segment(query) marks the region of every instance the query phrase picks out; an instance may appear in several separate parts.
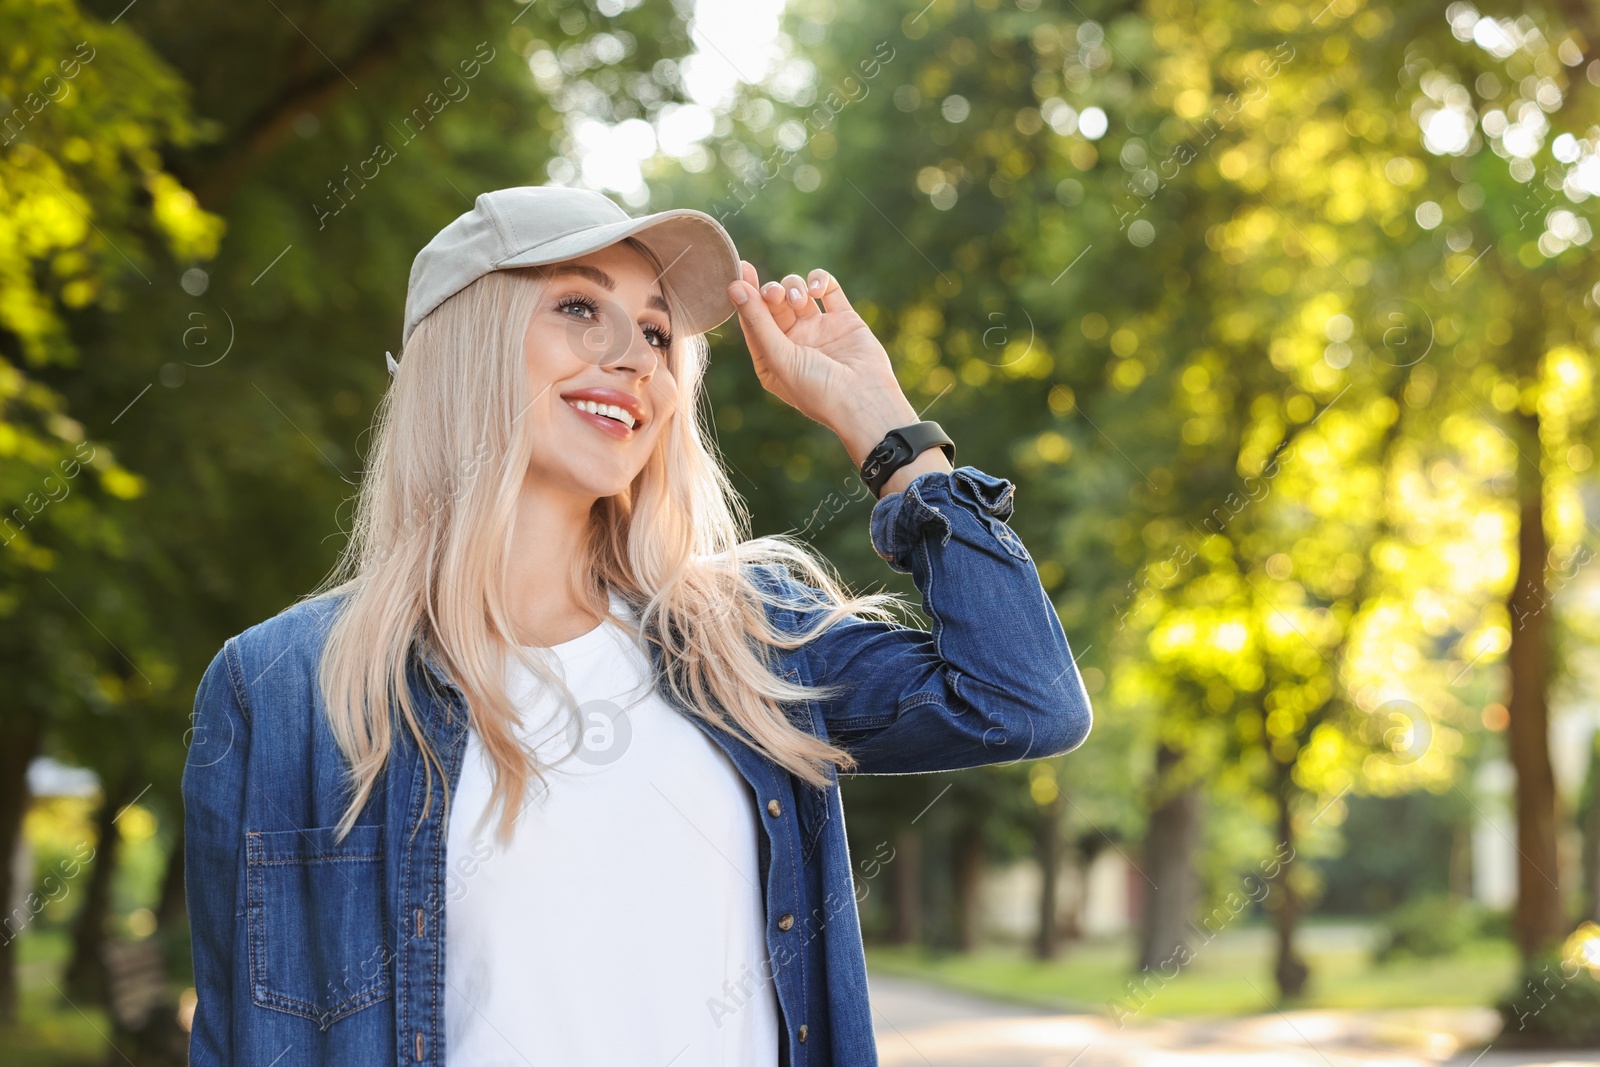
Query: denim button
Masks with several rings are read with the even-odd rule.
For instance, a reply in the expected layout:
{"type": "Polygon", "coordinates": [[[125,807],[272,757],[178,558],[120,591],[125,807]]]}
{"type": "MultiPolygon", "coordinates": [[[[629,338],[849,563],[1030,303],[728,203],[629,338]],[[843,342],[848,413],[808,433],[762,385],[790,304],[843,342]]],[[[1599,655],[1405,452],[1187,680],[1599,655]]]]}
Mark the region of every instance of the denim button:
{"type": "Polygon", "coordinates": [[[808,1024],[801,1024],[797,1032],[798,1040],[803,1043],[807,1040],[808,1034],[808,1024]]]}
{"type": "Polygon", "coordinates": [[[786,913],[779,919],[777,924],[779,929],[783,931],[787,931],[792,928],[794,921],[794,915],[786,913]]]}
{"type": "Polygon", "coordinates": [[[768,801],[767,808],[770,815],[774,817],[779,817],[782,813],[782,807],[778,799],[772,799],[768,801]]]}

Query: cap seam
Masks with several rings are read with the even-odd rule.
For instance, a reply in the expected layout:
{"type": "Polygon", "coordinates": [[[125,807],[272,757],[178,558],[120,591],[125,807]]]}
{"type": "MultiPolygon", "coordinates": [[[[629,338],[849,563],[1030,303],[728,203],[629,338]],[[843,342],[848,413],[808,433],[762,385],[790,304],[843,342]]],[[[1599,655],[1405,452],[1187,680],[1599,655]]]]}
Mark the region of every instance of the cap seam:
{"type": "MultiPolygon", "coordinates": [[[[497,266],[540,247],[556,242],[572,235],[597,228],[591,225],[581,225],[562,233],[556,234],[532,244],[508,252],[495,262],[497,266]]],[[[616,220],[620,223],[626,220],[616,220]]]]}
{"type": "Polygon", "coordinates": [[[511,242],[509,232],[495,203],[480,195],[480,201],[485,201],[484,205],[485,211],[499,238],[502,248],[509,246],[511,242]]]}
{"type": "MultiPolygon", "coordinates": [[[[584,224],[545,238],[534,244],[523,247],[507,253],[497,262],[497,266],[517,257],[549,244],[562,240],[567,237],[590,230],[597,229],[597,226],[584,224]]],[[[603,225],[616,225],[628,223],[635,223],[646,221],[642,219],[625,217],[603,225]]]]}

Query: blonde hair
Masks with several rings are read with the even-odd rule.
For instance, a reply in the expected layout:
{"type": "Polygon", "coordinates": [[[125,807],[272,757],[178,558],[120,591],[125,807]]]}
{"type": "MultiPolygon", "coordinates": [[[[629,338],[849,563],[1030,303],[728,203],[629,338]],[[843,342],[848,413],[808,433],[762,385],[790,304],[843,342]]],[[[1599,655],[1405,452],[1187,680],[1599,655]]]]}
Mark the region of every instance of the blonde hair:
{"type": "MultiPolygon", "coordinates": [[[[526,268],[491,272],[457,293],[418,323],[376,416],[372,450],[357,500],[353,530],[339,562],[314,597],[345,596],[323,649],[318,674],[332,735],[348,760],[349,803],[337,827],[341,838],[354,823],[391,755],[395,727],[407,729],[429,765],[426,814],[432,804],[432,770],[449,781],[421,723],[406,677],[413,652],[432,658],[459,688],[495,774],[491,802],[501,804],[500,835],[506,839],[540,765],[512,732],[517,713],[504,687],[505,655],[520,655],[504,593],[518,496],[531,456],[524,346],[525,329],[546,293],[542,270],[526,268]]],[[[766,757],[815,787],[831,783],[828,767],[854,768],[850,754],[791,723],[783,706],[828,694],[777,675],[775,652],[797,647],[847,613],[889,619],[893,596],[849,597],[825,564],[786,538],[747,539],[748,516],[707,442],[701,402],[707,347],[703,336],[674,336],[667,358],[678,384],[678,406],[650,459],[628,490],[594,505],[584,561],[571,580],[582,601],[605,613],[610,592],[629,604],[643,638],[660,649],[665,683],[680,707],[727,732],[735,722],[766,757]],[[805,633],[787,634],[773,627],[763,605],[774,600],[746,571],[760,563],[782,563],[824,596],[795,606],[826,609],[805,633]]],[[[571,711],[571,695],[543,664],[529,664],[560,691],[571,711]]],[[[684,321],[679,299],[663,284],[674,322],[684,321]]],[[[628,241],[659,267],[643,245],[628,241]]]]}

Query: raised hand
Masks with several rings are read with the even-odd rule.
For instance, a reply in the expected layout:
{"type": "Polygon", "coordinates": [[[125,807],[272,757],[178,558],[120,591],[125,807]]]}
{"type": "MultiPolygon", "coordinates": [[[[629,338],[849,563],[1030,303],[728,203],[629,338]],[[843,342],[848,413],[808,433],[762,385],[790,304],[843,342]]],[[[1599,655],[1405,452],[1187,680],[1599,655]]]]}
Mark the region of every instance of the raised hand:
{"type": "MultiPolygon", "coordinates": [[[[741,260],[742,279],[728,286],[759,380],[768,391],[837,434],[858,465],[888,430],[917,422],[917,415],[897,382],[886,350],[852,306],[836,279],[827,270],[813,269],[804,280],[794,273],[761,286],[754,266],[741,260]]],[[[944,459],[935,449],[936,463],[925,453],[914,467],[938,470],[944,459]]]]}

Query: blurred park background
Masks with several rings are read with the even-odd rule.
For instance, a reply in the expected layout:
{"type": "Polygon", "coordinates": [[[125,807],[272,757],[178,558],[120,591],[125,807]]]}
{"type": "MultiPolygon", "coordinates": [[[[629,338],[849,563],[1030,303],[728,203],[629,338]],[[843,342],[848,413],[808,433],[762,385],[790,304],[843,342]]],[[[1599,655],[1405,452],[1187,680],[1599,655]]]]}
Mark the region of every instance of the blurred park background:
{"type": "MultiPolygon", "coordinates": [[[[913,402],[955,435],[963,460],[1018,483],[1015,518],[1073,644],[1098,720],[1087,745],[1059,759],[945,775],[846,779],[843,790],[874,976],[1091,1018],[1107,1033],[1183,1020],[1453,1010],[1471,1023],[1419,1045],[1427,1057],[1600,1043],[1600,589],[1595,375],[1600,339],[1594,209],[1600,186],[1600,9],[1593,1],[1003,0],[355,0],[204,4],[175,0],[0,0],[0,860],[0,1062],[20,1064],[179,1063],[193,996],[184,912],[179,787],[197,678],[225,638],[283,609],[323,578],[342,542],[415,251],[485,189],[547,181],[603,189],[633,212],[691,206],[720,217],[763,277],[831,268],[889,349],[913,402]]],[[[762,393],[732,323],[713,338],[710,418],[758,533],[790,532],[816,546],[856,585],[911,589],[871,552],[865,494],[835,439],[762,393]]]]}

